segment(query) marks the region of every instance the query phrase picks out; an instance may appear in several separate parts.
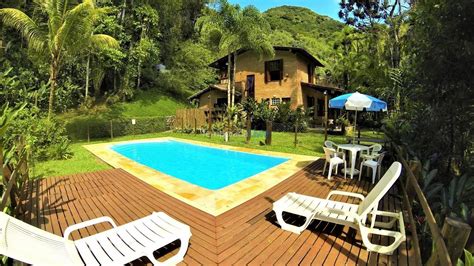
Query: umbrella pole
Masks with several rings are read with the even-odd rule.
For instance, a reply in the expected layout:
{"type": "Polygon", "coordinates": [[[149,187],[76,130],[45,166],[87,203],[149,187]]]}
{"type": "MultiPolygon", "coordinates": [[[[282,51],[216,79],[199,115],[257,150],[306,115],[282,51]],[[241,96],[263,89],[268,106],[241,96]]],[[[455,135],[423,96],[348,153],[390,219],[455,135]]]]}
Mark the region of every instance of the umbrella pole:
{"type": "Polygon", "coordinates": [[[355,144],[355,136],[357,125],[357,110],[355,110],[355,118],[353,132],[353,139],[352,144],[355,144]]]}

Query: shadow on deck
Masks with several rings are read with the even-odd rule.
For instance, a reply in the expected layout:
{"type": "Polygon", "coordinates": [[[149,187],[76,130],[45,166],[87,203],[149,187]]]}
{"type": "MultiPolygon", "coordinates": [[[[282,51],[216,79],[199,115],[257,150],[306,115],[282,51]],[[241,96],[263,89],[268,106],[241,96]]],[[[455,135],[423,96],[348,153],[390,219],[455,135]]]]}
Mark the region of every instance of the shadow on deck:
{"type": "MultiPolygon", "coordinates": [[[[258,196],[216,217],[188,205],[158,190],[120,169],[116,169],[61,177],[56,177],[32,181],[26,186],[18,217],[33,225],[61,236],[67,226],[101,216],[110,216],[120,225],[147,215],[154,211],[163,211],[189,225],[193,235],[183,264],[202,264],[206,265],[221,264],[302,264],[333,265],[388,264],[403,265],[412,264],[408,247],[409,239],[391,256],[382,255],[367,252],[355,230],[325,222],[315,221],[300,235],[281,230],[272,211],[272,203],[288,192],[296,192],[325,198],[330,190],[336,189],[366,194],[371,187],[369,182],[336,178],[330,181],[320,175],[323,161],[319,160],[277,185],[258,196]]],[[[378,208],[385,210],[400,210],[401,204],[393,188],[378,208]]],[[[108,229],[106,225],[101,224],[74,232],[72,239],[78,239],[108,229]]],[[[156,255],[166,257],[173,253],[176,247],[172,245],[162,250],[158,251],[156,255]]],[[[373,243],[387,243],[387,239],[374,239],[373,243]]],[[[350,201],[346,197],[341,197],[337,200],[350,201]]],[[[136,264],[142,264],[148,262],[144,259],[136,264]]]]}

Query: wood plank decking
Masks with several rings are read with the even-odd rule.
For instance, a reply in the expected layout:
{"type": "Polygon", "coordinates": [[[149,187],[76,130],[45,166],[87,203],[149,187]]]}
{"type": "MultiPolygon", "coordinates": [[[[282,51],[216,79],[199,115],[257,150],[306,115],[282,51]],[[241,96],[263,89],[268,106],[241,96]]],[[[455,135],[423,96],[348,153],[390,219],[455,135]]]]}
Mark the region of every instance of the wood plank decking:
{"type": "MultiPolygon", "coordinates": [[[[324,161],[320,160],[312,164],[271,189],[239,206],[219,216],[215,217],[188,205],[158,190],[120,169],[117,169],[31,181],[26,187],[25,196],[18,216],[23,220],[38,227],[61,236],[67,226],[104,215],[112,217],[119,225],[147,215],[154,211],[163,211],[189,225],[193,234],[188,251],[183,264],[194,265],[200,264],[209,265],[219,264],[226,265],[288,264],[343,265],[381,264],[402,265],[410,264],[410,251],[405,242],[391,257],[367,252],[354,230],[338,225],[315,221],[300,236],[280,229],[276,222],[271,203],[286,193],[292,191],[321,197],[325,197],[332,188],[366,194],[371,186],[368,182],[361,182],[336,178],[330,182],[319,174],[324,161]]],[[[385,197],[379,209],[400,209],[400,202],[393,188],[389,196],[385,197]]],[[[107,225],[101,224],[73,233],[72,238],[77,239],[107,229],[107,225]]],[[[174,252],[176,247],[172,245],[157,252],[157,256],[167,257],[174,252]]],[[[375,242],[386,242],[388,239],[374,239],[375,242]]],[[[136,264],[142,264],[148,262],[144,259],[136,264]]],[[[347,198],[342,197],[338,199],[347,202],[347,198]]]]}

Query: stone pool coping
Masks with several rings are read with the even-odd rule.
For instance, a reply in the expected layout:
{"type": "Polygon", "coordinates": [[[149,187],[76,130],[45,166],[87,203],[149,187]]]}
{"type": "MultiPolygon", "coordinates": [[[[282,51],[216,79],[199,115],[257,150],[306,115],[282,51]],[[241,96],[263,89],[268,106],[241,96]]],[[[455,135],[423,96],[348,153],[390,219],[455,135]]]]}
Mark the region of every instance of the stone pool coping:
{"type": "Polygon", "coordinates": [[[83,147],[108,164],[115,168],[121,168],[138,178],[151,185],[163,192],[207,213],[217,216],[243,203],[260,194],[286,179],[316,160],[320,158],[319,157],[260,150],[190,140],[170,137],[157,138],[84,145],[83,147]],[[121,144],[139,143],[148,142],[165,141],[168,140],[173,140],[198,145],[236,151],[265,155],[284,157],[289,159],[288,161],[233,184],[217,190],[210,190],[190,183],[163,173],[149,167],[127,158],[111,149],[112,145],[121,144]]]}

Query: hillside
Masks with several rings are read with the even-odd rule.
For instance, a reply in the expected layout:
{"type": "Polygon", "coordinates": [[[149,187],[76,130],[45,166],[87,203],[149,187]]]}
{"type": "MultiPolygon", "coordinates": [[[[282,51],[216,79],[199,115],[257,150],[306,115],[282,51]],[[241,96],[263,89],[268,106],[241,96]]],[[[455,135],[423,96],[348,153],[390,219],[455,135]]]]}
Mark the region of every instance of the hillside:
{"type": "Polygon", "coordinates": [[[264,12],[264,16],[270,24],[274,32],[272,36],[272,40],[275,45],[295,46],[305,48],[322,61],[327,63],[329,57],[331,57],[333,49],[332,44],[334,38],[334,34],[342,30],[344,26],[344,24],[329,17],[320,15],[307,8],[291,6],[283,6],[272,8],[264,12]]]}

